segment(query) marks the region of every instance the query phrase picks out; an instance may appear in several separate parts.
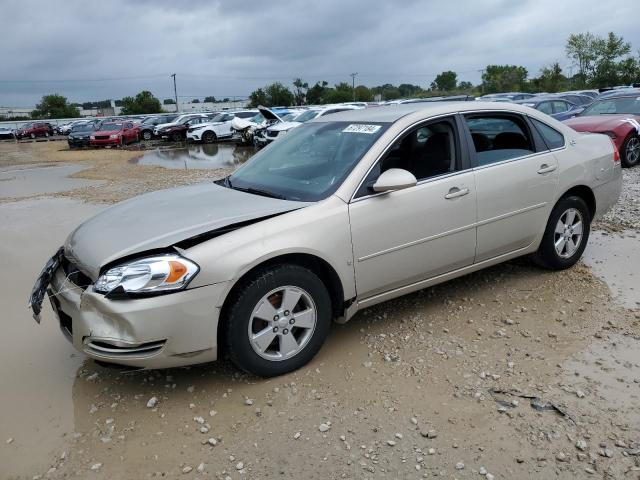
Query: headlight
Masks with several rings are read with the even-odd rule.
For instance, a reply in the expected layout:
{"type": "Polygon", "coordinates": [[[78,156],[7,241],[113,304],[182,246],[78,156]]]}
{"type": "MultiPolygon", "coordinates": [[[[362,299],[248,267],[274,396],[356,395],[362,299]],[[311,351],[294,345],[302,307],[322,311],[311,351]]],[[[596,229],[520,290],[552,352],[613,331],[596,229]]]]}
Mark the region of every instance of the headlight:
{"type": "Polygon", "coordinates": [[[107,294],[118,288],[128,293],[150,293],[171,291],[183,289],[199,271],[199,267],[193,262],[175,254],[168,254],[144,258],[126,263],[110,269],[98,278],[94,286],[94,291],[107,294]]]}
{"type": "Polygon", "coordinates": [[[111,139],[118,139],[119,137],[119,135],[117,134],[113,134],[108,137],[111,139]]]}
{"type": "Polygon", "coordinates": [[[91,140],[95,140],[95,136],[93,135],[91,135],[90,138],[91,140]]]}

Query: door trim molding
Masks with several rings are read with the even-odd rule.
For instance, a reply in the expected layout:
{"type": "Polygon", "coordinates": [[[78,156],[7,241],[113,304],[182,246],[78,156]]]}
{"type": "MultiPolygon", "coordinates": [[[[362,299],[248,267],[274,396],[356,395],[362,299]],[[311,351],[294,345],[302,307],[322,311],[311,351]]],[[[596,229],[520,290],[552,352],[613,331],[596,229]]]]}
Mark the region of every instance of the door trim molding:
{"type": "Polygon", "coordinates": [[[510,212],[487,219],[477,222],[475,226],[479,227],[504,219],[533,210],[545,207],[549,202],[543,202],[538,204],[537,204],[514,211],[510,212]]]}

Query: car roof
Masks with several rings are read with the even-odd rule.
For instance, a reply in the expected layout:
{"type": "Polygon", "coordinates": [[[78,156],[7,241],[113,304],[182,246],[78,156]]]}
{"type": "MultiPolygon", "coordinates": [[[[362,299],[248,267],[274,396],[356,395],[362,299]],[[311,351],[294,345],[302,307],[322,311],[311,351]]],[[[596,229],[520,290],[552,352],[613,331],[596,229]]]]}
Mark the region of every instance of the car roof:
{"type": "Polygon", "coordinates": [[[448,102],[433,102],[390,105],[381,106],[376,108],[348,110],[330,115],[314,118],[311,122],[351,121],[358,122],[370,122],[391,123],[413,113],[421,112],[428,116],[432,116],[462,112],[485,111],[511,111],[517,113],[530,113],[530,108],[511,103],[502,103],[479,101],[452,101],[448,102]]]}

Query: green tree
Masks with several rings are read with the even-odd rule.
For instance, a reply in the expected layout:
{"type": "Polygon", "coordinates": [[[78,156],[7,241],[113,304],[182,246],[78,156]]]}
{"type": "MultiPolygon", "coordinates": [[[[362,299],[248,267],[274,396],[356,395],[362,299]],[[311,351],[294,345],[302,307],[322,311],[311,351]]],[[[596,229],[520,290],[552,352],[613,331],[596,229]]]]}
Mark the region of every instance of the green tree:
{"type": "Polygon", "coordinates": [[[317,82],[311,87],[307,91],[307,103],[311,105],[317,105],[321,104],[326,103],[325,97],[329,89],[327,86],[329,82],[323,81],[321,82],[317,82]]]}
{"type": "Polygon", "coordinates": [[[593,74],[595,61],[597,57],[596,50],[597,37],[589,32],[586,33],[572,34],[568,37],[565,49],[567,56],[574,61],[574,65],[578,67],[578,72],[575,77],[579,82],[579,86],[586,86],[589,76],[593,74]]]}
{"type": "Polygon", "coordinates": [[[200,103],[200,100],[196,98],[197,99],[193,99],[191,103],[200,103]]]}
{"type": "Polygon", "coordinates": [[[124,97],[122,100],[122,115],[159,113],[162,112],[162,107],[160,101],[149,91],[142,91],[134,97],[124,97]]]}
{"type": "Polygon", "coordinates": [[[166,98],[168,99],[164,99],[163,102],[164,105],[175,105],[175,100],[170,98],[166,98]]]}
{"type": "Polygon", "coordinates": [[[401,98],[402,96],[399,88],[391,84],[385,84],[380,86],[374,87],[371,90],[374,95],[380,95],[383,100],[393,100],[401,98]]]}
{"type": "Polygon", "coordinates": [[[631,50],[631,45],[624,41],[623,37],[615,35],[616,34],[610,31],[606,38],[600,39],[596,42],[596,66],[593,81],[594,86],[601,87],[616,85],[619,81],[620,63],[618,59],[629,54],[631,50]]]}
{"type": "Polygon", "coordinates": [[[461,81],[458,85],[458,90],[465,92],[469,92],[473,90],[474,88],[473,84],[471,82],[465,81],[461,81]]]}
{"type": "Polygon", "coordinates": [[[540,76],[532,80],[532,82],[534,89],[540,92],[545,92],[554,93],[566,89],[569,80],[563,75],[562,70],[558,62],[554,62],[551,66],[543,67],[540,71],[540,76]]]}
{"type": "Polygon", "coordinates": [[[306,103],[306,94],[309,88],[308,82],[303,82],[301,78],[296,78],[293,82],[294,90],[293,95],[294,93],[294,101],[296,105],[302,105],[306,103]]]}
{"type": "Polygon", "coordinates": [[[619,79],[620,83],[625,84],[631,84],[640,81],[640,53],[639,51],[638,59],[631,57],[622,60],[618,65],[618,69],[619,79]]]}
{"type": "Polygon", "coordinates": [[[326,92],[326,103],[337,103],[348,102],[353,100],[353,91],[352,86],[345,82],[340,82],[326,92]]]}
{"type": "Polygon", "coordinates": [[[482,79],[485,93],[493,93],[515,91],[521,91],[525,89],[528,73],[525,67],[513,65],[487,65],[483,74],[482,79]]]}
{"type": "Polygon", "coordinates": [[[213,96],[207,96],[204,98],[204,102],[207,103],[216,103],[216,98],[213,96]]]}
{"type": "Polygon", "coordinates": [[[437,75],[431,85],[431,90],[442,92],[449,92],[455,90],[457,85],[457,76],[456,72],[450,71],[444,71],[437,75]]]}
{"type": "Polygon", "coordinates": [[[416,85],[403,83],[397,87],[399,92],[400,96],[405,98],[416,97],[420,96],[424,94],[424,90],[420,86],[416,85]]]}
{"type": "Polygon", "coordinates": [[[73,106],[68,103],[67,98],[58,94],[51,94],[43,96],[40,103],[36,105],[35,109],[31,114],[32,118],[40,119],[71,118],[75,118],[81,116],[78,108],[73,106]]]}
{"type": "Polygon", "coordinates": [[[294,100],[294,96],[288,88],[279,82],[275,82],[264,87],[256,90],[249,95],[249,105],[252,107],[263,106],[267,107],[280,106],[288,106],[293,104],[294,100]]]}
{"type": "Polygon", "coordinates": [[[355,89],[355,95],[356,101],[365,102],[369,102],[373,100],[373,95],[370,89],[367,87],[363,85],[358,85],[355,89]]]}
{"type": "Polygon", "coordinates": [[[632,46],[621,37],[610,31],[605,38],[587,32],[569,35],[565,49],[568,57],[573,60],[578,69],[577,77],[579,86],[605,87],[615,85],[632,77],[635,69],[633,57],[628,57],[632,46]]]}

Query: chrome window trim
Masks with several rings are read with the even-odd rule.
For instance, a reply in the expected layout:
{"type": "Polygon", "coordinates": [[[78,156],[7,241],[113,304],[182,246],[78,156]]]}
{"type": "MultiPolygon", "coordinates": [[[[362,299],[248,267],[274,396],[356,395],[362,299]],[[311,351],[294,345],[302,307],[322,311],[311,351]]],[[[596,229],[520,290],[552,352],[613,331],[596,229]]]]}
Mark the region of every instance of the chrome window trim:
{"type": "MultiPolygon", "coordinates": [[[[362,186],[364,182],[373,169],[396,141],[410,130],[418,125],[443,118],[452,117],[454,121],[458,112],[449,112],[451,113],[442,114],[428,118],[419,120],[408,126],[394,137],[371,165],[360,181],[352,194],[348,203],[351,204],[366,199],[391,193],[393,192],[381,192],[355,198],[355,196],[362,186]]],[[[465,169],[427,178],[417,182],[416,186],[435,180],[455,175],[461,173],[470,171],[472,169],[465,169]]]]}

